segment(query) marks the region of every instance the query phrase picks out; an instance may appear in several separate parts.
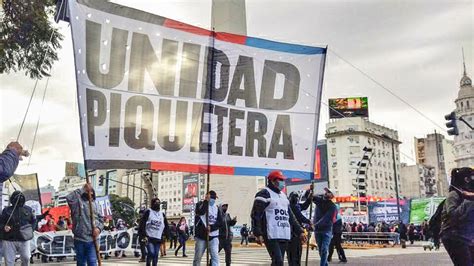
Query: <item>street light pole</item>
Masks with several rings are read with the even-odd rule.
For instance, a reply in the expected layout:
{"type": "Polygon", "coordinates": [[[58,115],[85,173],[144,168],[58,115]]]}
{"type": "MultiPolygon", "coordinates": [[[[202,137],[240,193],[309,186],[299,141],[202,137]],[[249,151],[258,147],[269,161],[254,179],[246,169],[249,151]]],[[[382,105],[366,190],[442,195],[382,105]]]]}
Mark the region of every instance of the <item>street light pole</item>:
{"type": "Polygon", "coordinates": [[[398,220],[400,223],[401,219],[400,206],[400,201],[398,185],[397,171],[396,162],[395,152],[394,145],[395,140],[391,139],[388,135],[384,134],[382,136],[383,138],[391,143],[392,151],[393,168],[395,183],[395,191],[396,195],[397,209],[398,220]]]}

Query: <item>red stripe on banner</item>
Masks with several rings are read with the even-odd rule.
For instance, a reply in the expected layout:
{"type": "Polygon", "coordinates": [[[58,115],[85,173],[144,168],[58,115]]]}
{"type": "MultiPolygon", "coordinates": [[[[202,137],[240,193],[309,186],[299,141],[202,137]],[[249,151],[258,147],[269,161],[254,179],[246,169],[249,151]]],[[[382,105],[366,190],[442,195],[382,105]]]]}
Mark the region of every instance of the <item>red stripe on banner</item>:
{"type": "Polygon", "coordinates": [[[217,174],[234,175],[234,167],[216,166],[200,165],[194,164],[181,164],[175,163],[155,162],[151,162],[151,169],[154,170],[177,171],[183,172],[204,173],[208,173],[208,166],[210,174],[217,174]]]}
{"type": "Polygon", "coordinates": [[[176,29],[187,32],[199,35],[210,36],[212,35],[212,32],[208,30],[198,27],[194,26],[181,22],[170,19],[166,19],[163,25],[164,26],[170,28],[176,29]]]}
{"type": "Polygon", "coordinates": [[[229,33],[219,32],[215,34],[216,39],[228,42],[245,45],[247,37],[242,35],[233,34],[229,33]]]}
{"type": "Polygon", "coordinates": [[[315,164],[314,175],[314,179],[321,179],[321,153],[319,149],[316,150],[315,159],[315,164]]]}

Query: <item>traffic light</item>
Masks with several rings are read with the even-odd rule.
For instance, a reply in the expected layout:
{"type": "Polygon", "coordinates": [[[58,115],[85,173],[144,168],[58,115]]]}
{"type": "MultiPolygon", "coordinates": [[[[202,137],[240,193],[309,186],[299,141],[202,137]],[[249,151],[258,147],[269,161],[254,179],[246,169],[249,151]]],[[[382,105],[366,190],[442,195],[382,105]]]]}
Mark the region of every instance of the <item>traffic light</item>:
{"type": "Polygon", "coordinates": [[[454,111],[449,114],[445,116],[445,118],[448,122],[447,121],[446,126],[448,129],[447,131],[448,135],[459,135],[459,131],[457,125],[456,119],[456,115],[454,111]]]}
{"type": "Polygon", "coordinates": [[[101,175],[99,177],[99,183],[98,181],[99,186],[103,186],[104,184],[104,177],[105,176],[101,175]]]}

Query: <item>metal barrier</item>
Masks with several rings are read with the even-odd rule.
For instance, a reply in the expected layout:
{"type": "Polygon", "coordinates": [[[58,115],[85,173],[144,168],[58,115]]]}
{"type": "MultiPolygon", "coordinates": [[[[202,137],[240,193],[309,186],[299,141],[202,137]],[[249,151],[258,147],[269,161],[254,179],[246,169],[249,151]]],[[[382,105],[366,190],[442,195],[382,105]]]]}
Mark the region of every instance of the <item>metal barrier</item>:
{"type": "Polygon", "coordinates": [[[391,242],[393,246],[394,245],[400,243],[399,233],[387,232],[343,232],[343,237],[345,241],[357,244],[365,243],[372,244],[380,244],[384,243],[387,244],[391,242]]]}

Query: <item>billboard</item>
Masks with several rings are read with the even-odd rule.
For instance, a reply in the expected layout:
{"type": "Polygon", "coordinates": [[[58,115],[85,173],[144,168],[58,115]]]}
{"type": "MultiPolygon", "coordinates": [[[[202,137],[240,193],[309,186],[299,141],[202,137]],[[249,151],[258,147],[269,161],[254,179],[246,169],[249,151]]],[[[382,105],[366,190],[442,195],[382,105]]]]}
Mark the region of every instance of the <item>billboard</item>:
{"type": "Polygon", "coordinates": [[[73,43],[84,158],[88,169],[104,169],[125,168],[253,176],[265,176],[276,167],[290,177],[309,179],[314,175],[313,163],[317,139],[323,73],[327,48],[284,43],[246,36],[211,31],[107,1],[73,0],[68,4],[73,43]]]}
{"type": "Polygon", "coordinates": [[[182,191],[183,195],[182,194],[183,204],[183,213],[188,213],[192,210],[195,203],[195,199],[197,199],[199,195],[199,174],[189,174],[183,176],[183,187],[182,191]]]}
{"type": "MultiPolygon", "coordinates": [[[[389,201],[371,202],[368,203],[369,217],[369,223],[379,223],[383,221],[387,223],[397,222],[398,220],[397,204],[396,200],[387,200],[389,201]]],[[[409,221],[410,209],[409,202],[405,200],[400,200],[400,218],[406,225],[409,221]]]]}
{"type": "Polygon", "coordinates": [[[14,190],[18,190],[22,192],[25,196],[26,201],[33,201],[37,202],[41,205],[42,204],[41,200],[41,196],[39,187],[38,178],[36,173],[33,174],[21,175],[14,174],[10,179],[9,178],[10,182],[4,182],[5,186],[10,193],[11,194],[14,190]]]}
{"type": "Polygon", "coordinates": [[[435,212],[438,206],[445,198],[443,197],[430,197],[432,198],[414,199],[411,200],[410,217],[410,223],[419,224],[426,220],[428,221],[435,212]]]}
{"type": "Polygon", "coordinates": [[[65,171],[65,176],[78,176],[84,178],[86,177],[85,173],[85,169],[84,164],[80,163],[72,162],[66,162],[65,171]]]}
{"type": "Polygon", "coordinates": [[[331,119],[347,117],[369,117],[368,106],[368,97],[352,97],[350,98],[335,98],[329,99],[329,118],[331,119]]]}

